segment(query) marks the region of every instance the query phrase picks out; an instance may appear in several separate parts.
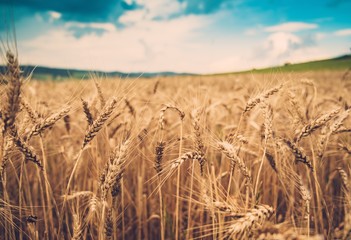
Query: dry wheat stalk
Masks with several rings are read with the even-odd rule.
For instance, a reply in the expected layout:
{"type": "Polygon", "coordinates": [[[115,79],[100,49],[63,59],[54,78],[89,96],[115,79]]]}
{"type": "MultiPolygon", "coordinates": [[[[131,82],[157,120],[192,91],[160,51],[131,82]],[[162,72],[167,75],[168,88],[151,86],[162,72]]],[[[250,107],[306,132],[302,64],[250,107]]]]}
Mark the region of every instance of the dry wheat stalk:
{"type": "Polygon", "coordinates": [[[38,122],[39,117],[38,113],[34,111],[28,103],[22,99],[21,103],[22,103],[23,108],[25,109],[29,116],[31,121],[32,121],[33,124],[37,124],[38,122]]]}
{"type": "Polygon", "coordinates": [[[194,136],[194,145],[195,150],[203,155],[203,157],[199,159],[200,168],[200,172],[202,176],[204,173],[204,168],[206,161],[205,156],[204,158],[205,152],[205,150],[203,142],[201,135],[200,120],[200,113],[199,109],[196,109],[191,112],[193,128],[194,136]]]}
{"type": "Polygon", "coordinates": [[[249,237],[253,238],[251,239],[260,240],[303,240],[307,239],[314,240],[323,240],[324,238],[320,235],[308,236],[297,233],[296,229],[289,227],[282,226],[282,224],[274,224],[269,223],[262,226],[262,228],[255,230],[253,235],[249,237]]]}
{"type": "Polygon", "coordinates": [[[108,191],[111,190],[112,197],[113,196],[117,196],[120,190],[120,181],[123,175],[124,170],[126,161],[127,159],[127,152],[130,142],[130,140],[126,140],[121,146],[116,147],[111,155],[109,160],[108,162],[108,166],[105,170],[104,177],[100,177],[100,182],[101,180],[100,186],[102,193],[102,198],[104,201],[107,197],[108,191]]]}
{"type": "Polygon", "coordinates": [[[211,194],[211,192],[209,188],[211,188],[205,178],[201,178],[200,181],[200,193],[201,193],[200,197],[202,198],[205,208],[211,210],[209,211],[211,218],[216,219],[215,210],[214,212],[213,203],[213,198],[211,194]]]}
{"type": "Polygon", "coordinates": [[[110,131],[109,136],[110,139],[114,137],[114,136],[120,128],[126,124],[127,123],[120,123],[118,124],[110,131]]]}
{"type": "Polygon", "coordinates": [[[101,200],[94,194],[93,194],[89,200],[88,205],[88,213],[86,217],[86,221],[88,222],[92,221],[97,214],[100,209],[101,211],[102,206],[101,205],[103,204],[101,200]]]}
{"type": "Polygon", "coordinates": [[[243,144],[248,144],[249,142],[247,138],[245,136],[241,135],[237,135],[236,132],[231,132],[225,136],[225,141],[226,141],[231,144],[238,142],[238,143],[243,144]]]}
{"type": "Polygon", "coordinates": [[[296,94],[291,91],[288,92],[289,102],[292,107],[294,111],[292,114],[294,118],[294,123],[296,127],[299,123],[305,123],[305,119],[302,112],[301,108],[301,104],[297,101],[296,94]]]}
{"type": "Polygon", "coordinates": [[[84,148],[87,144],[91,142],[92,140],[97,134],[100,131],[104,124],[112,114],[114,109],[115,109],[117,102],[117,100],[113,98],[111,102],[107,105],[104,108],[101,113],[93,123],[94,124],[90,125],[85,135],[84,142],[83,140],[82,148],[84,148]]]}
{"type": "Polygon", "coordinates": [[[216,212],[220,212],[227,215],[233,215],[237,213],[237,208],[235,207],[231,204],[220,199],[214,200],[211,196],[211,192],[210,187],[211,189],[211,184],[208,183],[206,178],[201,178],[200,181],[200,185],[201,193],[200,197],[202,198],[205,209],[209,210],[211,214],[211,216],[215,218],[215,215],[212,215],[212,213],[216,212]]]}
{"type": "Polygon", "coordinates": [[[185,161],[190,160],[198,160],[199,162],[203,160],[200,159],[204,157],[203,156],[201,153],[194,151],[191,151],[184,153],[182,156],[172,162],[170,166],[170,170],[172,170],[178,168],[178,166],[182,165],[185,161]]]}
{"type": "Polygon", "coordinates": [[[157,94],[156,93],[158,89],[159,83],[159,79],[158,79],[155,84],[153,88],[153,94],[157,94]]]}
{"type": "Polygon", "coordinates": [[[7,131],[9,129],[12,131],[14,131],[15,126],[14,126],[17,113],[20,109],[21,95],[20,97],[21,89],[21,72],[17,58],[9,50],[6,54],[7,62],[7,75],[9,79],[8,83],[8,87],[6,91],[7,100],[2,113],[3,117],[4,127],[4,131],[7,131]]]}
{"type": "Polygon", "coordinates": [[[295,160],[296,162],[300,162],[304,163],[307,167],[311,169],[312,173],[314,170],[312,164],[310,160],[306,155],[304,152],[304,150],[296,145],[296,144],[287,139],[282,140],[284,141],[294,155],[295,156],[295,160]]]}
{"type": "Polygon", "coordinates": [[[13,136],[13,141],[14,143],[20,151],[21,152],[22,152],[25,157],[26,160],[34,163],[42,170],[44,170],[41,162],[37,156],[31,148],[22,140],[17,136],[13,136]]]}
{"type": "Polygon", "coordinates": [[[236,137],[237,141],[243,144],[248,144],[249,142],[247,138],[245,136],[241,135],[237,135],[236,137]]]}
{"type": "Polygon", "coordinates": [[[251,180],[251,176],[250,172],[243,161],[241,159],[237,154],[237,150],[235,149],[233,145],[225,141],[221,142],[218,142],[218,146],[221,151],[228,157],[231,163],[231,171],[233,171],[234,167],[236,164],[238,165],[240,170],[243,175],[247,180],[250,184],[251,180]]]}
{"type": "Polygon", "coordinates": [[[139,134],[138,133],[137,137],[141,143],[142,142],[143,142],[147,136],[148,134],[148,130],[147,128],[143,128],[139,134]]]}
{"type": "Polygon", "coordinates": [[[330,135],[335,133],[341,129],[343,123],[348,117],[350,113],[351,109],[349,109],[345,111],[338,116],[338,117],[333,123],[330,127],[330,135]]]}
{"type": "Polygon", "coordinates": [[[350,239],[351,237],[351,206],[350,183],[348,179],[348,176],[345,170],[344,170],[340,167],[338,167],[337,170],[339,173],[341,177],[343,186],[345,191],[344,190],[345,196],[345,203],[346,201],[345,208],[345,215],[344,217],[342,239],[350,239]]]}
{"type": "Polygon", "coordinates": [[[106,239],[113,239],[113,223],[112,208],[109,208],[107,211],[107,213],[105,217],[104,230],[106,239]]]}
{"type": "Polygon", "coordinates": [[[164,104],[164,107],[160,110],[159,123],[160,129],[163,130],[164,128],[165,119],[164,121],[165,116],[165,112],[169,109],[172,109],[177,111],[179,115],[181,120],[183,120],[185,116],[185,113],[178,108],[178,107],[168,104],[164,104]]]}
{"type": "Polygon", "coordinates": [[[272,138],[273,136],[273,130],[272,126],[273,118],[273,109],[271,105],[266,103],[264,103],[263,106],[264,124],[264,129],[266,142],[269,138],[272,138]]]}
{"type": "Polygon", "coordinates": [[[71,119],[70,115],[67,115],[63,117],[64,122],[65,124],[65,128],[68,134],[69,132],[70,134],[71,126],[71,119]]]}
{"type": "Polygon", "coordinates": [[[125,101],[126,106],[128,109],[130,114],[135,117],[136,113],[135,109],[127,98],[124,98],[124,103],[125,101]]]}
{"type": "Polygon", "coordinates": [[[277,87],[272,88],[265,92],[260,95],[259,96],[252,99],[249,99],[246,106],[244,110],[244,113],[246,113],[250,111],[253,108],[259,103],[263,101],[279,91],[283,86],[283,84],[282,84],[277,87]]]}
{"type": "Polygon", "coordinates": [[[299,134],[297,135],[296,142],[298,142],[304,137],[308,136],[313,132],[323,126],[329,121],[337,115],[340,111],[339,107],[338,109],[333,110],[330,112],[325,114],[318,118],[313,120],[309,123],[303,127],[299,134]]]}
{"type": "Polygon", "coordinates": [[[232,221],[230,225],[226,227],[226,231],[225,235],[230,238],[238,238],[242,237],[245,233],[249,231],[256,225],[263,224],[261,223],[270,218],[274,211],[273,208],[267,205],[256,205],[254,208],[243,214],[243,216],[236,220],[232,221]]]}
{"type": "Polygon", "coordinates": [[[276,162],[273,155],[267,150],[265,153],[265,156],[273,170],[274,170],[277,174],[278,170],[276,166],[276,162]]]}
{"type": "Polygon", "coordinates": [[[301,176],[298,176],[296,181],[297,187],[297,188],[299,191],[302,198],[306,205],[307,209],[307,214],[309,214],[309,203],[310,203],[312,198],[310,193],[306,186],[303,183],[301,176]]]}
{"type": "Polygon", "coordinates": [[[319,139],[318,144],[318,155],[319,159],[322,159],[329,140],[330,136],[336,133],[341,128],[343,123],[349,115],[350,111],[350,109],[349,109],[344,112],[338,115],[340,116],[333,122],[329,128],[329,132],[326,132],[322,131],[322,134],[319,139]]]}
{"type": "Polygon", "coordinates": [[[83,235],[82,224],[80,218],[78,215],[79,214],[73,214],[73,233],[72,240],[82,240],[83,238],[82,233],[83,235]]]}
{"type": "Polygon", "coordinates": [[[89,126],[93,124],[94,120],[88,105],[88,102],[81,98],[82,106],[83,106],[83,110],[89,126]]]}
{"type": "Polygon", "coordinates": [[[154,168],[159,176],[162,171],[162,162],[164,151],[165,146],[165,142],[163,141],[159,141],[161,142],[157,142],[156,151],[156,157],[155,161],[154,168]]]}
{"type": "Polygon", "coordinates": [[[97,90],[101,106],[102,109],[106,104],[105,98],[104,98],[101,87],[97,80],[94,77],[94,83],[97,90]]]}
{"type": "Polygon", "coordinates": [[[9,153],[13,146],[13,142],[9,137],[5,137],[4,140],[5,143],[4,146],[2,154],[2,161],[0,167],[0,175],[3,175],[6,168],[7,164],[9,160],[9,153]]]}
{"type": "Polygon", "coordinates": [[[343,185],[346,191],[349,192],[350,190],[350,185],[348,180],[348,176],[346,172],[340,167],[338,167],[337,170],[342,180],[343,185]]]}
{"type": "Polygon", "coordinates": [[[332,123],[328,130],[330,131],[326,132],[327,130],[327,128],[322,130],[322,134],[319,139],[318,144],[318,156],[321,160],[323,158],[324,152],[327,146],[328,141],[331,135],[335,134],[341,128],[343,123],[349,115],[350,109],[348,109],[339,115],[336,120],[332,123]]]}
{"type": "Polygon", "coordinates": [[[321,134],[319,137],[318,141],[317,150],[317,154],[320,160],[322,160],[327,143],[328,139],[329,139],[330,135],[326,133],[324,129],[322,129],[321,134]]]}
{"type": "Polygon", "coordinates": [[[341,128],[334,133],[334,134],[347,133],[351,132],[351,128],[341,127],[339,127],[341,128]]]}
{"type": "Polygon", "coordinates": [[[63,108],[60,112],[53,114],[50,116],[34,125],[28,135],[26,140],[29,141],[31,138],[32,137],[40,134],[45,130],[51,127],[59,120],[67,115],[70,110],[70,107],[66,107],[68,108],[63,108]]]}

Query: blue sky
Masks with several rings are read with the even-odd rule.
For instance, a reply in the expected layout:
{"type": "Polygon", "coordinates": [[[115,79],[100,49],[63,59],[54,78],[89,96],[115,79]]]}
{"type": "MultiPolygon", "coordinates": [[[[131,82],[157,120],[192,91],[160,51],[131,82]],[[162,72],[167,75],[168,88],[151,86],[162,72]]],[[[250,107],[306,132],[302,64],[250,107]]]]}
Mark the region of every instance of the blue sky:
{"type": "Polygon", "coordinates": [[[263,0],[259,1],[247,0],[107,0],[103,1],[81,0],[54,0],[50,1],[32,0],[0,0],[1,21],[0,26],[1,39],[6,40],[10,27],[9,20],[14,16],[18,48],[21,63],[57,67],[96,70],[133,72],[174,71],[181,72],[210,73],[234,71],[283,64],[287,62],[299,62],[336,56],[350,53],[351,41],[351,0],[307,0],[301,1],[279,0],[263,0]]]}

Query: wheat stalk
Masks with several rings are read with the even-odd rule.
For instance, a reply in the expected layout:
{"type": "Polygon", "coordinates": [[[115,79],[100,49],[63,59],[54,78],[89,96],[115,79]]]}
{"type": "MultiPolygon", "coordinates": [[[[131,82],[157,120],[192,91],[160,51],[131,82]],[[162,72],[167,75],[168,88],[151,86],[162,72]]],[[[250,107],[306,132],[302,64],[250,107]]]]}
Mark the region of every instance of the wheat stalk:
{"type": "Polygon", "coordinates": [[[251,99],[247,102],[247,104],[244,110],[244,113],[246,113],[250,111],[252,109],[258,104],[278,92],[283,86],[283,84],[282,84],[277,87],[270,89],[256,97],[251,99]]]}
{"type": "Polygon", "coordinates": [[[104,227],[105,231],[105,235],[106,239],[113,239],[113,221],[112,210],[110,207],[107,211],[107,213],[105,219],[104,227]]]}
{"type": "Polygon", "coordinates": [[[43,131],[53,126],[57,121],[66,116],[70,110],[70,107],[69,107],[62,109],[60,112],[53,114],[45,119],[39,122],[33,126],[26,139],[28,141],[34,136],[41,134],[43,131]]]}
{"type": "Polygon", "coordinates": [[[73,214],[73,233],[72,240],[82,240],[83,238],[82,233],[83,235],[82,224],[80,218],[78,215],[79,214],[73,214]]]}
{"type": "Polygon", "coordinates": [[[2,114],[4,125],[4,129],[5,133],[9,128],[11,131],[15,131],[15,125],[14,127],[16,116],[20,109],[21,97],[20,95],[21,91],[21,72],[17,58],[9,50],[6,54],[7,62],[7,75],[9,79],[8,83],[8,87],[6,92],[7,100],[4,108],[2,114]]]}
{"type": "Polygon", "coordinates": [[[225,235],[230,238],[240,238],[248,231],[253,227],[256,225],[260,224],[267,219],[272,215],[274,211],[273,208],[267,205],[256,205],[254,208],[243,214],[243,216],[236,220],[232,221],[230,225],[226,227],[226,231],[225,235]]]}
{"type": "Polygon", "coordinates": [[[204,173],[204,167],[206,163],[206,160],[204,156],[205,154],[205,150],[204,143],[203,143],[201,130],[200,123],[200,113],[199,109],[196,109],[191,112],[193,128],[194,136],[194,149],[199,153],[203,155],[203,157],[199,158],[200,170],[201,175],[205,174],[204,173]]]}
{"type": "Polygon", "coordinates": [[[340,112],[340,109],[335,109],[330,112],[325,114],[318,118],[313,120],[308,124],[304,126],[298,135],[297,134],[296,142],[299,142],[302,138],[310,135],[310,134],[318,129],[324,125],[333,118],[340,112]]]}
{"type": "Polygon", "coordinates": [[[100,186],[102,193],[102,198],[104,201],[107,197],[107,194],[110,189],[111,191],[112,196],[116,196],[119,192],[120,188],[120,181],[123,175],[125,164],[126,162],[127,152],[130,142],[130,140],[126,140],[121,146],[116,147],[110,157],[106,171],[103,178],[100,178],[101,184],[100,182],[100,186]]]}
{"type": "Polygon", "coordinates": [[[94,121],[94,120],[88,105],[88,102],[81,98],[82,105],[83,107],[83,111],[85,115],[87,122],[88,122],[88,126],[92,125],[94,121]]]}
{"type": "Polygon", "coordinates": [[[168,109],[172,109],[178,112],[180,119],[183,120],[185,116],[185,113],[178,108],[178,107],[168,104],[164,104],[164,107],[160,110],[159,121],[159,125],[161,130],[165,129],[164,128],[165,120],[165,113],[168,109]]]}
{"type": "Polygon", "coordinates": [[[98,93],[99,98],[101,106],[102,109],[106,104],[105,98],[104,98],[101,87],[97,80],[97,79],[94,78],[94,82],[96,89],[98,93]]]}
{"type": "Polygon", "coordinates": [[[156,149],[156,156],[155,161],[154,168],[156,171],[158,175],[162,172],[162,162],[164,151],[165,146],[165,142],[163,141],[159,141],[161,142],[158,142],[155,151],[156,149]]]}
{"type": "Polygon", "coordinates": [[[237,154],[237,150],[234,147],[234,146],[229,143],[225,141],[221,142],[218,142],[218,146],[221,151],[228,157],[231,163],[231,171],[233,170],[235,165],[237,164],[242,174],[247,180],[248,183],[252,182],[251,181],[251,175],[249,170],[245,164],[242,160],[237,154]]]}
{"type": "Polygon", "coordinates": [[[13,141],[14,143],[20,151],[24,155],[26,160],[34,163],[42,170],[44,170],[43,166],[40,160],[31,148],[22,140],[17,136],[13,136],[13,141]]]}
{"type": "Polygon", "coordinates": [[[29,104],[22,99],[21,103],[22,103],[23,108],[25,109],[29,116],[31,121],[32,121],[33,124],[37,124],[38,123],[39,115],[33,110],[29,104]]]}
{"type": "Polygon", "coordinates": [[[312,163],[309,158],[308,158],[304,152],[304,150],[296,145],[296,144],[287,139],[284,139],[284,141],[294,155],[295,157],[295,161],[297,162],[301,162],[307,166],[307,167],[311,169],[312,173],[314,170],[312,163]]]}
{"type": "Polygon", "coordinates": [[[100,131],[104,124],[112,114],[114,109],[115,109],[117,102],[117,100],[116,99],[112,99],[112,101],[107,105],[105,107],[95,121],[89,127],[85,135],[82,146],[82,150],[88,143],[90,143],[92,140],[97,134],[100,131]]]}

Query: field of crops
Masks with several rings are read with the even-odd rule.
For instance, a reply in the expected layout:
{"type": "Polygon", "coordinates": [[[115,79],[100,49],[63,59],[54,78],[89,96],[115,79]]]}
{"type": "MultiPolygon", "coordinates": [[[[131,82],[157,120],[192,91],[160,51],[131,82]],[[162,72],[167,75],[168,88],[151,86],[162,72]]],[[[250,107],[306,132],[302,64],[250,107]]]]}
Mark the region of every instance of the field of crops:
{"type": "Polygon", "coordinates": [[[242,239],[351,239],[351,136],[350,105],[351,75],[344,71],[324,71],[310,72],[178,77],[147,79],[106,79],[92,75],[91,80],[77,80],[40,82],[22,77],[16,57],[8,52],[0,89],[1,96],[0,109],[1,130],[0,143],[1,175],[0,202],[0,239],[242,239]]]}

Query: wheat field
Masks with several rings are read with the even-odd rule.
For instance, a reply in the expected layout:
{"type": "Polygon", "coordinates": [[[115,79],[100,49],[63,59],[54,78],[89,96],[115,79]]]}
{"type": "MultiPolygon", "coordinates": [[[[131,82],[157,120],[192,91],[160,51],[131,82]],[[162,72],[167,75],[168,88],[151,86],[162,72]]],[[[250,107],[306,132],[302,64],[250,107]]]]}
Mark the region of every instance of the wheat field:
{"type": "Polygon", "coordinates": [[[324,71],[301,73],[285,73],[174,77],[147,79],[112,79],[91,75],[88,80],[74,79],[60,82],[48,81],[42,82],[22,76],[16,56],[8,52],[6,56],[6,71],[1,76],[0,94],[1,144],[0,234],[3,239],[243,239],[351,239],[351,173],[350,104],[351,76],[343,71],[324,71]]]}

